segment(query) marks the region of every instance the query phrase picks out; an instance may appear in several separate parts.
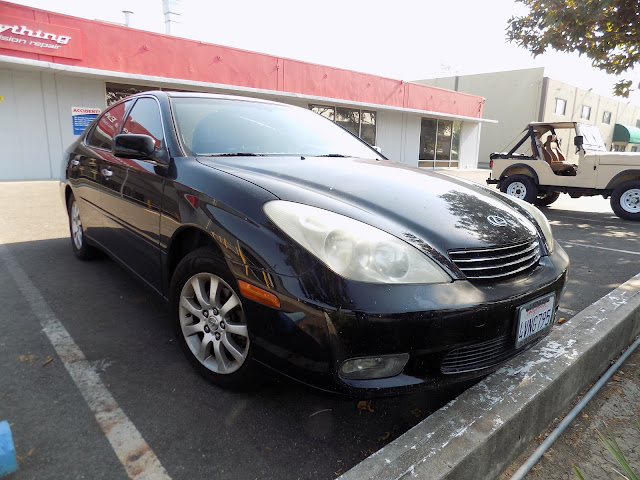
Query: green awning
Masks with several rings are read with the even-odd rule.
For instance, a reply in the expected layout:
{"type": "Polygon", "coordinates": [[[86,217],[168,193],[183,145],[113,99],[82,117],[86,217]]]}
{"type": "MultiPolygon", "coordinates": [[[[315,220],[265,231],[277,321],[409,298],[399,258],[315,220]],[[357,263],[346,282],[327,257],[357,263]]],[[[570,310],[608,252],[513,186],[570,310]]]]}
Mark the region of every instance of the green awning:
{"type": "Polygon", "coordinates": [[[612,143],[613,142],[640,144],[640,128],[633,127],[620,124],[615,124],[612,143]]]}

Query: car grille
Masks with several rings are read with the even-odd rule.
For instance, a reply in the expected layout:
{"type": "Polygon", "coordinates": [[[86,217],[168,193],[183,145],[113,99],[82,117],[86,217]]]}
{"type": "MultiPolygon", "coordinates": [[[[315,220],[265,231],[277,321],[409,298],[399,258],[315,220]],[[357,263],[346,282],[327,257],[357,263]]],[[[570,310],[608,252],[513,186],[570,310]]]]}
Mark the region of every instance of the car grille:
{"type": "Polygon", "coordinates": [[[515,347],[513,338],[508,336],[502,336],[488,341],[474,344],[452,350],[445,356],[441,363],[440,369],[443,374],[453,374],[476,371],[491,367],[509,359],[517,353],[515,347]]]}
{"type": "Polygon", "coordinates": [[[536,267],[540,258],[540,243],[536,237],[534,240],[514,245],[479,249],[452,250],[448,252],[450,258],[469,280],[492,280],[501,279],[525,272],[536,267]]]}

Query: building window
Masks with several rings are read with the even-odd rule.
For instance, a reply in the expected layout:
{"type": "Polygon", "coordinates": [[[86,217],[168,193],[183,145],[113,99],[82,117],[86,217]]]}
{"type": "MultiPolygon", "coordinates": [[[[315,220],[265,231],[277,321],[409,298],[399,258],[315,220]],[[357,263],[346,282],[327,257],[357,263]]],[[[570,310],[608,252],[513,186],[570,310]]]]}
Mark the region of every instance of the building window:
{"type": "Polygon", "coordinates": [[[150,86],[146,86],[130,85],[110,83],[106,83],[106,92],[107,106],[109,106],[124,98],[134,94],[141,93],[147,91],[153,90],[158,88],[150,86]]]}
{"type": "Polygon", "coordinates": [[[610,124],[611,120],[611,115],[612,113],[608,111],[604,111],[603,113],[603,117],[602,122],[606,124],[610,124]]]}
{"type": "Polygon", "coordinates": [[[560,98],[556,98],[555,104],[555,108],[554,113],[557,115],[565,115],[566,107],[566,100],[560,98]]]}
{"type": "Polygon", "coordinates": [[[638,152],[638,147],[636,146],[632,146],[631,148],[631,152],[638,152]]]}
{"type": "Polygon", "coordinates": [[[316,113],[340,125],[347,130],[371,145],[375,145],[376,139],[376,112],[342,107],[319,105],[309,105],[309,108],[316,113]]]}
{"type": "Polygon", "coordinates": [[[636,128],[640,128],[640,120],[636,120],[636,128]]]}
{"type": "Polygon", "coordinates": [[[591,111],[591,107],[586,105],[584,105],[582,106],[581,115],[581,119],[589,120],[590,118],[591,111]]]}
{"type": "Polygon", "coordinates": [[[459,167],[459,155],[461,122],[428,118],[422,118],[421,123],[420,146],[418,167],[434,168],[459,167]]]}
{"type": "Polygon", "coordinates": [[[626,145],[620,144],[614,144],[613,147],[613,151],[618,152],[624,152],[626,149],[626,145]]]}

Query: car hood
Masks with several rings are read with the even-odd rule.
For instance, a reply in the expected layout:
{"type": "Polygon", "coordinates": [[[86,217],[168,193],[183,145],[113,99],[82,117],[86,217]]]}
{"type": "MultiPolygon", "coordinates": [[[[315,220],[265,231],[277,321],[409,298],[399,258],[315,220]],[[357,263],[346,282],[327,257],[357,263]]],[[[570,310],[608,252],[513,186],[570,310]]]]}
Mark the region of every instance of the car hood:
{"type": "Polygon", "coordinates": [[[389,161],[347,158],[286,156],[288,157],[206,157],[197,159],[206,165],[223,170],[268,190],[280,199],[307,204],[333,211],[372,225],[405,240],[423,250],[431,250],[430,245],[444,255],[450,249],[462,249],[511,244],[529,240],[538,233],[529,220],[486,189],[466,181],[389,161]],[[501,217],[507,221],[491,222],[495,217],[501,217]]]}

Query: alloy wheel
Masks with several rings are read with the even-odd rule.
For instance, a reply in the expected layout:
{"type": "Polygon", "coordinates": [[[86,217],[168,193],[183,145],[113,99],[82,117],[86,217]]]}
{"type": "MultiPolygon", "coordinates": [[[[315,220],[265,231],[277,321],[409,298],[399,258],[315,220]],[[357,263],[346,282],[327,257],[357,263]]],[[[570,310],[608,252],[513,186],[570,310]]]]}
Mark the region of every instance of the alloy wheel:
{"type": "Polygon", "coordinates": [[[71,232],[73,241],[76,248],[78,250],[82,249],[83,243],[83,239],[82,222],[80,217],[79,210],[77,204],[74,199],[71,208],[71,232]]]}
{"type": "Polygon", "coordinates": [[[191,352],[198,361],[209,370],[218,374],[229,374],[238,370],[246,360],[249,350],[249,339],[248,330],[240,299],[230,286],[221,277],[208,273],[200,273],[191,277],[184,285],[181,292],[179,306],[179,316],[181,331],[191,352]]]}

